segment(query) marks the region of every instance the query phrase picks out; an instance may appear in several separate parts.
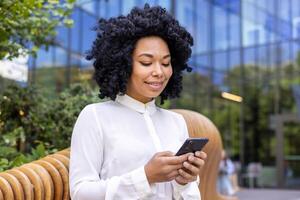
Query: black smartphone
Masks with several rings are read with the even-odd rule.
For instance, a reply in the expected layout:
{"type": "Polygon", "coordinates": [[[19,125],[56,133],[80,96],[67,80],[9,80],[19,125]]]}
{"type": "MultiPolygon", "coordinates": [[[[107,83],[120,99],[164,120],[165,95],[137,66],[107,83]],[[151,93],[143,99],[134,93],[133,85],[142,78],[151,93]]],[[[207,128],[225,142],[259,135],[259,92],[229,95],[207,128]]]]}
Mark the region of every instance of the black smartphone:
{"type": "Polygon", "coordinates": [[[185,141],[179,150],[175,155],[178,156],[188,153],[192,152],[193,153],[197,152],[195,151],[200,151],[206,144],[209,141],[208,138],[189,138],[185,140],[185,141]]]}

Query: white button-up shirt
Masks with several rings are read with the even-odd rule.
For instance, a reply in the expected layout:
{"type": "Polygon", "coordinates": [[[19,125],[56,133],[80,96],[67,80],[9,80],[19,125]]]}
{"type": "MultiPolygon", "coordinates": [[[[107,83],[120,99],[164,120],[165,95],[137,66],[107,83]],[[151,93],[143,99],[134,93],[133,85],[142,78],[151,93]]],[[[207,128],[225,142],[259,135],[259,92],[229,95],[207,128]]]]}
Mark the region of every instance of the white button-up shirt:
{"type": "Polygon", "coordinates": [[[182,116],[176,113],[157,107],[154,100],[146,104],[144,104],[132,98],[127,95],[117,96],[116,101],[110,101],[88,105],[81,112],[74,126],[71,143],[71,148],[69,176],[71,198],[75,200],[138,200],[136,199],[163,200],[180,199],[189,200],[200,199],[200,194],[197,182],[192,182],[184,186],[177,184],[175,180],[168,182],[149,184],[144,169],[145,164],[151,159],[156,152],[165,151],[171,151],[175,153],[183,143],[188,136],[187,126],[182,116]]]}

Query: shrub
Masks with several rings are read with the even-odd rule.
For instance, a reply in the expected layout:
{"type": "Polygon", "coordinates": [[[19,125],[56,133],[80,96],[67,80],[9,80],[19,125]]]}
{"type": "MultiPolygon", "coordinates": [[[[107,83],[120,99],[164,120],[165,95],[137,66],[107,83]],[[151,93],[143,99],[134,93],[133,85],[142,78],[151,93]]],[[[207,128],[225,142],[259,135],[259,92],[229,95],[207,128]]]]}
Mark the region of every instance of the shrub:
{"type": "Polygon", "coordinates": [[[34,160],[63,148],[69,147],[72,130],[74,124],[81,109],[87,104],[98,101],[96,92],[91,89],[88,85],[73,85],[58,95],[58,97],[51,100],[47,99],[43,96],[43,91],[33,86],[23,87],[14,84],[9,86],[2,94],[0,101],[0,171],[34,160]]]}

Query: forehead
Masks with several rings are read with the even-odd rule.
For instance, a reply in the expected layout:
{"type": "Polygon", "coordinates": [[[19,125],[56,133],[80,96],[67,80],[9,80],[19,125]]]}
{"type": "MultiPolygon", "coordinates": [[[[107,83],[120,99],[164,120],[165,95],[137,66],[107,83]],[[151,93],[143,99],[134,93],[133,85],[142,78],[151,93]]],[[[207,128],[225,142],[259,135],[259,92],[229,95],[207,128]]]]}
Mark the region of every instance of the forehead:
{"type": "Polygon", "coordinates": [[[153,54],[169,54],[169,49],[167,44],[162,38],[155,36],[147,36],[149,37],[144,37],[138,40],[135,47],[133,54],[137,55],[138,54],[148,53],[153,54]]]}

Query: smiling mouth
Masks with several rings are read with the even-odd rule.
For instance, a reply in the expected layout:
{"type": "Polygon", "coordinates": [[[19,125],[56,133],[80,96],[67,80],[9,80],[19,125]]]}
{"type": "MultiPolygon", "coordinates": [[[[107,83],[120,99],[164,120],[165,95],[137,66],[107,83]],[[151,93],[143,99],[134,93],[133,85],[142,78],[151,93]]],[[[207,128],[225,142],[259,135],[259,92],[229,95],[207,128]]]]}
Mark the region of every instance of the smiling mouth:
{"type": "Polygon", "coordinates": [[[163,86],[163,82],[144,82],[151,87],[153,89],[159,89],[163,86]]]}
{"type": "Polygon", "coordinates": [[[153,85],[157,85],[155,86],[159,85],[162,85],[164,83],[162,82],[145,82],[146,84],[153,85]]]}

